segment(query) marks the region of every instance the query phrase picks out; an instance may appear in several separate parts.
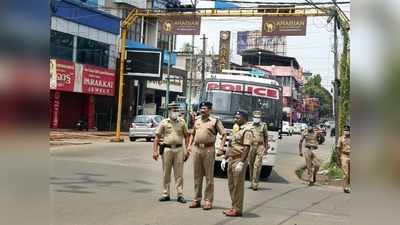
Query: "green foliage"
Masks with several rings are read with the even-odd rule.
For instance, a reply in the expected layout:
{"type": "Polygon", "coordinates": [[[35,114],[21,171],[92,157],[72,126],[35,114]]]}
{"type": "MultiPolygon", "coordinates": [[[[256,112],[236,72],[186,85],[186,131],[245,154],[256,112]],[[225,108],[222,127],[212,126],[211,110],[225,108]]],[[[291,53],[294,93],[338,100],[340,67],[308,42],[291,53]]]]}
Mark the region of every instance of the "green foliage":
{"type": "Polygon", "coordinates": [[[318,74],[310,78],[304,86],[304,94],[308,95],[311,97],[318,98],[320,102],[320,106],[319,111],[320,113],[320,117],[328,117],[333,114],[332,113],[332,97],[328,90],[325,89],[321,84],[321,76],[318,74]]]}
{"type": "Polygon", "coordinates": [[[191,44],[189,43],[184,43],[183,47],[179,50],[182,52],[190,53],[192,50],[191,44]]]}
{"type": "Polygon", "coordinates": [[[340,66],[339,70],[340,74],[340,81],[341,85],[340,88],[341,100],[339,114],[339,134],[342,135],[344,125],[346,125],[346,121],[350,118],[350,59],[349,55],[350,51],[349,41],[350,43],[349,30],[347,23],[340,17],[338,17],[338,21],[341,28],[343,39],[343,48],[340,61],[340,66]]]}

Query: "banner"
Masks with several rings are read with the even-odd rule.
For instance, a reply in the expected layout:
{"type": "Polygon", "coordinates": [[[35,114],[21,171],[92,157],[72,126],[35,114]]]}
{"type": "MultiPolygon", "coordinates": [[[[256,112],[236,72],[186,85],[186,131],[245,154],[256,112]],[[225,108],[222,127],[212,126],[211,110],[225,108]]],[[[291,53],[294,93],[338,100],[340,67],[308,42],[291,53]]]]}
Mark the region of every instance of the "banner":
{"type": "Polygon", "coordinates": [[[75,65],[74,63],[70,61],[57,59],[58,60],[51,60],[50,63],[50,88],[56,90],[73,92],[74,87],[75,75],[75,65]]]}
{"type": "Polygon", "coordinates": [[[200,35],[201,18],[200,16],[192,15],[182,15],[180,16],[172,16],[160,17],[160,24],[159,28],[161,33],[165,34],[184,35],[200,35]]]}
{"type": "Polygon", "coordinates": [[[305,16],[262,16],[262,35],[265,36],[306,36],[307,17],[305,16]]]}
{"type": "Polygon", "coordinates": [[[218,72],[220,72],[224,69],[229,69],[230,65],[230,43],[231,35],[230,31],[221,31],[220,34],[220,44],[219,49],[218,72]]]}
{"type": "Polygon", "coordinates": [[[82,85],[82,92],[90,94],[103,95],[114,96],[115,86],[115,74],[114,70],[112,70],[100,67],[89,65],[83,65],[82,80],[83,80],[82,85]]]}

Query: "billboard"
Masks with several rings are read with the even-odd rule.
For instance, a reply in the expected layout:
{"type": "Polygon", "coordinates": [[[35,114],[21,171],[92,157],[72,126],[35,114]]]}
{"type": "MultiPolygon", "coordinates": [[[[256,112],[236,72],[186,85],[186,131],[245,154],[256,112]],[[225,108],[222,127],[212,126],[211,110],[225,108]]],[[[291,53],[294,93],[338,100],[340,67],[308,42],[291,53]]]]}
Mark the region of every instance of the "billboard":
{"type": "Polygon", "coordinates": [[[231,32],[229,31],[221,31],[220,34],[220,44],[219,49],[218,72],[220,72],[225,69],[229,69],[230,65],[230,46],[231,32]]]}
{"type": "Polygon", "coordinates": [[[163,55],[161,50],[134,49],[127,49],[126,52],[125,75],[130,76],[134,76],[137,78],[142,78],[156,80],[160,80],[162,77],[162,71],[163,55]]]}
{"type": "Polygon", "coordinates": [[[181,15],[179,16],[170,16],[160,17],[160,23],[159,28],[160,32],[164,34],[185,35],[200,35],[201,18],[200,16],[194,15],[181,15]]]}
{"type": "Polygon", "coordinates": [[[75,76],[75,63],[70,61],[58,59],[51,59],[50,62],[50,89],[56,90],[73,92],[74,90],[75,76]]]}
{"type": "Polygon", "coordinates": [[[286,55],[287,50],[286,47],[286,36],[262,36],[260,30],[256,30],[252,31],[241,31],[237,32],[237,54],[240,55],[246,50],[251,49],[256,49],[254,48],[261,49],[271,51],[279,55],[286,55]]]}
{"type": "Polygon", "coordinates": [[[305,16],[262,16],[262,35],[265,36],[306,36],[307,17],[305,16]]]}

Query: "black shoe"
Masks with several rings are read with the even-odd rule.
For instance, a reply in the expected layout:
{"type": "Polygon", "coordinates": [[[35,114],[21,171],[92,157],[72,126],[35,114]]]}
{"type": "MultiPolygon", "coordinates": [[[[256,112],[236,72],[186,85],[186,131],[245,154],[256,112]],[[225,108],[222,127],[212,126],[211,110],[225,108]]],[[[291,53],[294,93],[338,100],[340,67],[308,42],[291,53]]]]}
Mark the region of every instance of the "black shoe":
{"type": "Polygon", "coordinates": [[[185,200],[183,196],[179,196],[177,199],[178,202],[182,203],[186,203],[188,201],[185,200]]]}
{"type": "Polygon", "coordinates": [[[258,191],[258,188],[254,187],[251,189],[254,191],[258,191]]]}
{"type": "Polygon", "coordinates": [[[168,196],[164,196],[158,199],[160,200],[158,201],[162,202],[166,201],[170,201],[170,197],[168,196]]]}

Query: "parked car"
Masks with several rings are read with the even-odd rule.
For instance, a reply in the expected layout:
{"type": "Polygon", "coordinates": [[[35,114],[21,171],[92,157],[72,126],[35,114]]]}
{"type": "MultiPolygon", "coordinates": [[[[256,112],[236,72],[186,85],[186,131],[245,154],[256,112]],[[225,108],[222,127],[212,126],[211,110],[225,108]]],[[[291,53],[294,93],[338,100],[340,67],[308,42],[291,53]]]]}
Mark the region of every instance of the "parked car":
{"type": "Polygon", "coordinates": [[[284,134],[286,134],[290,136],[293,134],[294,130],[293,131],[293,126],[290,125],[288,121],[282,121],[282,129],[281,133],[284,134]]]}
{"type": "Polygon", "coordinates": [[[163,118],[162,116],[156,115],[139,115],[134,118],[134,119],[129,129],[129,135],[130,141],[136,141],[136,139],[141,138],[145,138],[148,142],[152,140],[155,136],[155,132],[163,118]]]}

